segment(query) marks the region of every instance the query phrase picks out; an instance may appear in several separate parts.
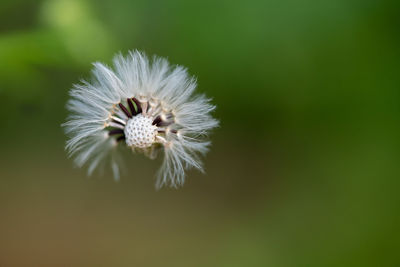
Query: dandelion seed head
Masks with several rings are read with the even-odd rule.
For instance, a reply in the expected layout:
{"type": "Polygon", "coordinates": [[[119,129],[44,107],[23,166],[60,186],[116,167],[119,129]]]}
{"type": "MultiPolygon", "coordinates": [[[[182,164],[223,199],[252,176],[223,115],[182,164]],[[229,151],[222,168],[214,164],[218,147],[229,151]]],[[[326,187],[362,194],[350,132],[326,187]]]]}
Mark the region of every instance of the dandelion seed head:
{"type": "Polygon", "coordinates": [[[208,149],[210,142],[206,140],[210,130],[216,127],[219,123],[210,114],[215,108],[204,95],[194,95],[196,80],[188,75],[186,69],[180,66],[170,66],[166,59],[155,57],[151,61],[142,52],[134,51],[127,56],[117,55],[114,59],[114,67],[110,68],[100,63],[94,63],[93,78],[90,83],[85,81],[73,87],[70,92],[71,98],[67,105],[71,114],[63,125],[69,138],[66,147],[70,155],[75,156],[75,163],[79,166],[88,165],[88,171],[90,175],[95,169],[102,169],[104,164],[109,164],[116,180],[120,178],[121,155],[119,150],[129,148],[135,152],[143,154],[151,159],[155,159],[159,153],[164,155],[162,166],[158,172],[156,186],[160,187],[166,184],[175,187],[183,184],[185,176],[185,170],[193,167],[202,171],[202,164],[199,158],[199,154],[204,154],[208,149]]]}

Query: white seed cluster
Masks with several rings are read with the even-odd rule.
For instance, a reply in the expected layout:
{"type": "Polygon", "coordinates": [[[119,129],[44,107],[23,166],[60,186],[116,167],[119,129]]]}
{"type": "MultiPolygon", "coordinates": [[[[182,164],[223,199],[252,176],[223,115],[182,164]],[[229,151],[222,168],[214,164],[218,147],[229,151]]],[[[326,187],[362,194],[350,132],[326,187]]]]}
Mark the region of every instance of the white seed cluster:
{"type": "Polygon", "coordinates": [[[124,129],[126,140],[127,145],[142,148],[150,147],[154,143],[157,132],[157,126],[152,125],[153,119],[150,117],[144,116],[140,114],[128,120],[124,129]]]}
{"type": "Polygon", "coordinates": [[[174,187],[182,185],[185,179],[185,170],[192,168],[202,170],[202,165],[199,156],[206,152],[210,143],[207,139],[209,131],[218,126],[218,122],[210,114],[215,108],[204,95],[196,95],[195,90],[197,85],[194,77],[190,76],[184,67],[176,65],[170,65],[166,59],[157,57],[149,58],[143,53],[136,51],[131,51],[128,55],[124,56],[120,54],[113,58],[113,69],[101,63],[94,63],[93,76],[90,80],[74,85],[70,92],[71,98],[67,105],[71,114],[63,125],[66,132],[69,137],[66,146],[69,154],[74,156],[76,165],[80,167],[87,164],[89,174],[98,169],[102,169],[104,163],[110,167],[116,180],[120,179],[120,166],[128,155],[118,154],[124,150],[131,149],[135,152],[143,154],[153,159],[157,151],[163,154],[162,165],[157,175],[157,187],[168,185],[174,187]]]}

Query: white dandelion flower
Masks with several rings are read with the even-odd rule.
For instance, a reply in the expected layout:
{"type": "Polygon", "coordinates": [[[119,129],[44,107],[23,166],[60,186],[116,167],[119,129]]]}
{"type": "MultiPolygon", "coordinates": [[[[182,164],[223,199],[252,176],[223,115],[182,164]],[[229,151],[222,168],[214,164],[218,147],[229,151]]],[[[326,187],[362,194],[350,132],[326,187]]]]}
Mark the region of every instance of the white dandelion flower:
{"type": "Polygon", "coordinates": [[[87,164],[89,176],[96,169],[102,169],[108,161],[116,179],[120,178],[121,149],[129,149],[135,152],[142,153],[153,160],[160,150],[165,156],[162,165],[158,173],[156,186],[160,187],[166,184],[175,187],[183,184],[185,176],[185,170],[193,167],[202,171],[202,164],[198,155],[206,153],[211,142],[206,140],[208,132],[218,125],[218,121],[213,118],[210,114],[215,108],[204,95],[193,95],[196,85],[196,79],[189,76],[185,68],[178,66],[170,66],[166,59],[155,57],[150,61],[142,52],[132,51],[126,58],[119,54],[113,59],[114,71],[102,63],[95,63],[92,73],[93,77],[91,82],[83,81],[72,88],[70,92],[71,98],[68,102],[67,107],[71,114],[63,125],[69,138],[66,145],[69,155],[74,156],[76,165],[80,167],[87,164]]]}

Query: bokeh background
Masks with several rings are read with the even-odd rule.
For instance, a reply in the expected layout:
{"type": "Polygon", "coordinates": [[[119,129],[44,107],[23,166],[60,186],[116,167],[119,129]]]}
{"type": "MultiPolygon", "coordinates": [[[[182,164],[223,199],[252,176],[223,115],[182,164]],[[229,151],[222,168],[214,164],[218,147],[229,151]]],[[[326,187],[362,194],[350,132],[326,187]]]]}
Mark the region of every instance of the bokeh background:
{"type": "Polygon", "coordinates": [[[303,266],[400,266],[400,181],[400,5],[398,1],[348,0],[325,1],[299,0],[195,1],[175,0],[162,1],[96,0],[0,0],[0,266],[303,266]],[[166,57],[174,64],[182,64],[198,77],[198,90],[213,98],[221,125],[212,135],[213,147],[205,159],[206,175],[190,170],[183,188],[154,191],[154,175],[161,160],[150,161],[141,156],[132,156],[128,174],[118,183],[114,182],[111,175],[86,177],[85,170],[75,168],[64,152],[65,137],[60,126],[67,116],[65,105],[71,85],[89,76],[92,61],[110,62],[115,52],[127,53],[131,48],[166,57]]]}

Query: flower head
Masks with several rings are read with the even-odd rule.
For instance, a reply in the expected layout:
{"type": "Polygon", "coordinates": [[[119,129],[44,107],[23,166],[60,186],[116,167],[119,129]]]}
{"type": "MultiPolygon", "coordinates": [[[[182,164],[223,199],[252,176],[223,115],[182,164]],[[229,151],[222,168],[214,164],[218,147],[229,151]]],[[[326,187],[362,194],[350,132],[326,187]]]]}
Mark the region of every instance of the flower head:
{"type": "Polygon", "coordinates": [[[102,169],[105,163],[110,162],[115,179],[119,179],[120,173],[121,155],[122,149],[129,149],[135,152],[142,153],[152,159],[156,157],[159,151],[163,151],[164,157],[162,165],[158,173],[156,186],[160,187],[165,184],[176,187],[183,184],[185,176],[185,169],[194,168],[202,170],[202,165],[198,155],[207,152],[210,142],[204,140],[210,130],[218,125],[218,121],[211,117],[210,112],[215,108],[204,95],[193,95],[196,85],[196,80],[188,75],[186,69],[180,66],[170,66],[166,59],[155,57],[150,61],[142,52],[132,51],[126,58],[119,54],[113,59],[114,70],[100,63],[95,63],[92,73],[93,78],[91,82],[83,81],[72,88],[70,92],[71,98],[68,102],[67,107],[71,114],[63,125],[69,138],[66,145],[69,154],[75,157],[75,163],[80,167],[87,164],[89,176],[96,168],[102,169]]]}

